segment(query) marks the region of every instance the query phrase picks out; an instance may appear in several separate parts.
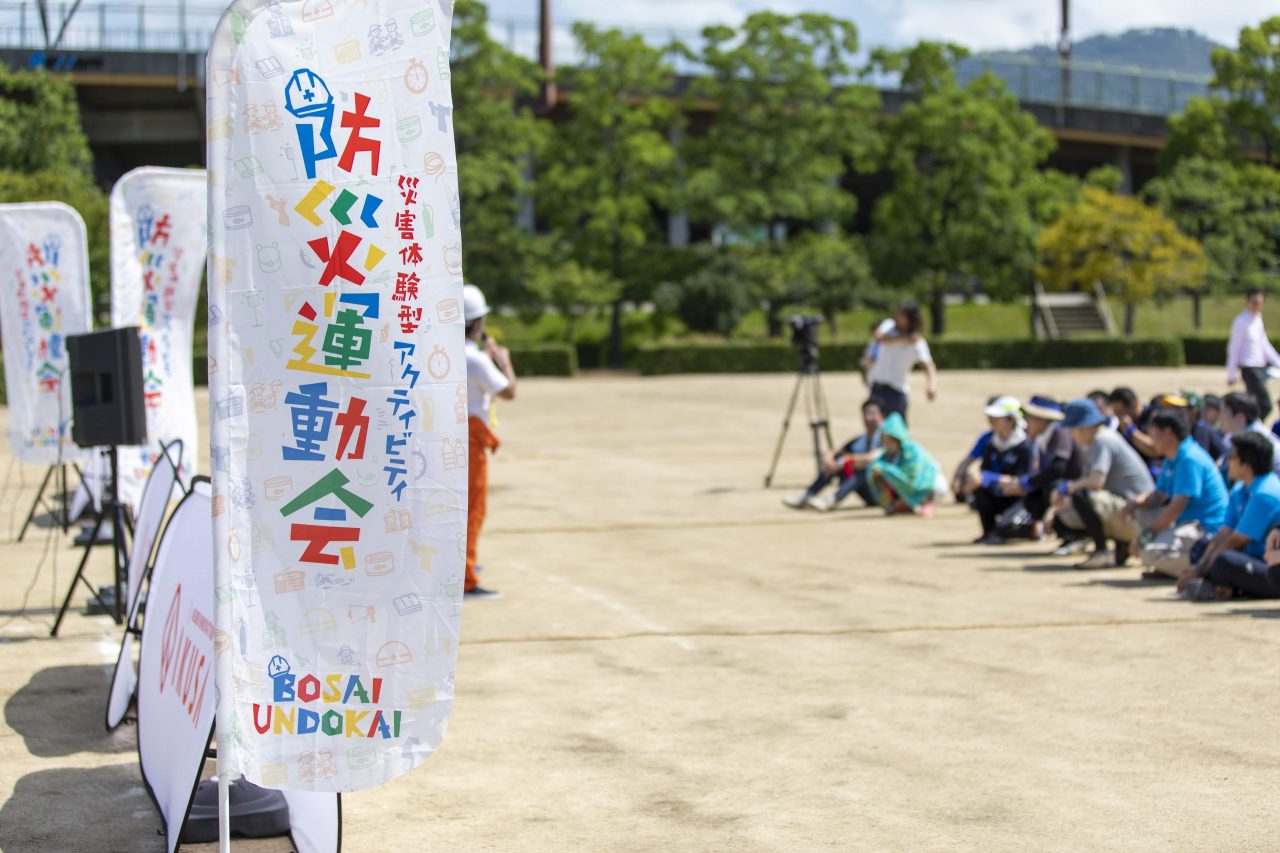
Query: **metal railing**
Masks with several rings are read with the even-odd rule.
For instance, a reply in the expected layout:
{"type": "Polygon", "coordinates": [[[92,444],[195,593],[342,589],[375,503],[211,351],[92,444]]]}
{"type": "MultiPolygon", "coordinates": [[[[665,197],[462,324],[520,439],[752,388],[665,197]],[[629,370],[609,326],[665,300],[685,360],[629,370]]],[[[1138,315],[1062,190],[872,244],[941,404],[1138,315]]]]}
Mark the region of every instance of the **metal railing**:
{"type": "MultiPolygon", "coordinates": [[[[1069,88],[1064,88],[1063,64],[1055,58],[1037,58],[1004,54],[991,54],[963,59],[956,68],[963,83],[986,71],[996,74],[1023,103],[1072,106],[1166,116],[1183,110],[1188,99],[1209,93],[1209,76],[1077,61],[1067,64],[1069,88]]],[[[204,54],[224,7],[201,0],[171,3],[95,3],[81,6],[66,26],[57,50],[64,52],[119,51],[123,52],[204,54]]],[[[45,51],[46,43],[36,4],[30,0],[0,0],[0,48],[45,51]]],[[[490,22],[490,36],[517,54],[533,60],[537,54],[538,26],[535,20],[500,20],[490,22]]],[[[699,31],[622,27],[658,47],[678,41],[695,48],[702,42],[699,31]]],[[[560,65],[571,65],[579,56],[568,24],[559,24],[553,29],[554,53],[560,65]]],[[[673,50],[668,54],[677,74],[695,75],[703,69],[673,50]]],[[[66,1],[50,7],[50,29],[55,36],[72,5],[66,1]]],[[[897,88],[894,78],[877,78],[870,81],[884,88],[897,88]]],[[[303,0],[322,4],[330,0],[303,0]]]]}

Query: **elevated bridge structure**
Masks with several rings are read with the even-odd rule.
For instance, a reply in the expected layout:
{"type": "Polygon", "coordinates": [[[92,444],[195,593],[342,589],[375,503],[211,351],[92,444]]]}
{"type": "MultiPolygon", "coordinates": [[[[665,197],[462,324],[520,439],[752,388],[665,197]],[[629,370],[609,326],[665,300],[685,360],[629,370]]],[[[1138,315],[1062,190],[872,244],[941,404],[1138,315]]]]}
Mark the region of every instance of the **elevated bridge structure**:
{"type": "MultiPolygon", "coordinates": [[[[44,17],[36,0],[0,0],[0,61],[12,69],[38,67],[69,74],[75,86],[98,177],[105,186],[136,165],[198,165],[204,161],[204,129],[205,53],[223,6],[141,3],[45,3],[44,17]]],[[[986,55],[963,60],[956,69],[963,81],[989,70],[1002,78],[1028,111],[1055,135],[1060,145],[1048,165],[1078,174],[1105,163],[1119,167],[1129,189],[1139,187],[1154,175],[1156,154],[1165,144],[1168,116],[1182,111],[1188,99],[1209,93],[1209,77],[1094,63],[1028,59],[1017,55],[986,55]]],[[[538,21],[493,21],[491,35],[518,53],[536,61],[538,53],[538,21]]],[[[576,56],[567,26],[553,29],[554,52],[561,64],[572,64],[576,56]]],[[[895,112],[905,100],[894,79],[872,80],[880,90],[885,110],[895,112]]],[[[637,31],[654,44],[698,42],[696,32],[637,31]]],[[[318,17],[332,10],[332,4],[359,0],[303,0],[318,17]]],[[[673,65],[682,77],[697,76],[699,67],[672,53],[673,65]]],[[[352,34],[363,43],[375,35],[352,34]]],[[[441,4],[426,0],[424,9],[441,4]]]]}

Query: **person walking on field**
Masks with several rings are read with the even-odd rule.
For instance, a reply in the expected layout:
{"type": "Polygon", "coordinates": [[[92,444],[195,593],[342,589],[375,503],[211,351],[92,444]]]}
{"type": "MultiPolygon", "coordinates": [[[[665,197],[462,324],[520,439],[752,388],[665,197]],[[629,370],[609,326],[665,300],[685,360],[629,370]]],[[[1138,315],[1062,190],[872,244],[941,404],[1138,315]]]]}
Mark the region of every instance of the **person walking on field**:
{"type": "Polygon", "coordinates": [[[1228,346],[1227,369],[1227,380],[1229,385],[1233,386],[1242,379],[1247,390],[1255,399],[1258,405],[1260,419],[1266,422],[1274,406],[1267,388],[1267,367],[1280,367],[1280,355],[1269,341],[1262,316],[1265,300],[1263,292],[1257,289],[1249,289],[1245,296],[1245,309],[1233,322],[1228,346]]]}
{"type": "Polygon", "coordinates": [[[938,394],[936,369],[927,343],[922,335],[923,323],[918,304],[908,299],[900,304],[894,318],[885,320],[875,331],[874,340],[878,345],[878,351],[867,375],[871,397],[882,400],[885,417],[896,412],[907,420],[910,373],[918,363],[924,366],[927,379],[926,393],[931,402],[938,394]]]}
{"type": "Polygon", "coordinates": [[[499,442],[492,430],[491,408],[493,397],[513,401],[516,391],[516,377],[507,348],[501,346],[487,336],[484,317],[491,311],[479,287],[469,284],[464,286],[464,312],[467,362],[469,447],[468,472],[468,528],[465,570],[465,596],[471,598],[498,598],[500,593],[479,586],[476,570],[478,540],[487,510],[488,472],[488,453],[498,450],[499,442]]]}

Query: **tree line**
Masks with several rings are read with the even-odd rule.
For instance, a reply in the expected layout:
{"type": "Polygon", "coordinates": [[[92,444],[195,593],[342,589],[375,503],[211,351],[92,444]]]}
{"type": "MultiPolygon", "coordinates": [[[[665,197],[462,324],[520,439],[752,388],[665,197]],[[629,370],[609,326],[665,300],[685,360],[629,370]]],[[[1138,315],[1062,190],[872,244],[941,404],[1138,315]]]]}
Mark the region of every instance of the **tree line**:
{"type": "MultiPolygon", "coordinates": [[[[1217,293],[1274,280],[1280,236],[1280,16],[1242,30],[1236,47],[1214,52],[1214,97],[1194,100],[1171,121],[1158,175],[1136,198],[1120,195],[1120,174],[1109,166],[1079,177],[1044,167],[1056,143],[993,74],[960,84],[953,67],[967,52],[959,45],[929,41],[860,58],[857,25],[832,15],[755,13],[738,26],[708,26],[699,45],[651,45],[638,36],[579,22],[573,29],[578,61],[544,81],[540,68],[490,38],[486,6],[477,0],[458,0],[454,8],[452,68],[466,275],[499,303],[532,313],[551,306],[564,316],[568,337],[577,317],[603,309],[611,315],[611,355],[620,359],[625,306],[650,303],[694,332],[729,336],[748,312],[763,308],[770,333],[780,333],[788,310],[820,310],[833,326],[839,311],[914,295],[929,304],[934,334],[945,331],[945,294],[976,289],[997,300],[1024,299],[1037,279],[1050,289],[1090,289],[1098,281],[1124,306],[1130,330],[1134,305],[1178,292],[1217,293]],[[859,211],[851,179],[878,175],[887,187],[869,211],[859,211]],[[893,74],[905,101],[890,115],[871,79],[893,74]],[[553,115],[539,109],[538,92],[552,81],[561,95],[553,115]],[[696,237],[688,247],[669,245],[673,219],[696,237]],[[702,71],[681,80],[672,58],[683,58],[702,71]]],[[[0,202],[58,198],[80,209],[89,227],[95,291],[107,288],[106,194],[92,182],[91,160],[69,81],[44,71],[0,74],[0,202]]]]}

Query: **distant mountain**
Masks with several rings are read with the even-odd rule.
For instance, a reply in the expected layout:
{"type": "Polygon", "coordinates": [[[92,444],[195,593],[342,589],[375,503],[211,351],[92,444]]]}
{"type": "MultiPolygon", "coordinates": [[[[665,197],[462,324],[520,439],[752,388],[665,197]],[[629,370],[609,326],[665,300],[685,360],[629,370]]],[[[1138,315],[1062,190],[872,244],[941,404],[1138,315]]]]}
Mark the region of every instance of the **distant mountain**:
{"type": "MultiPolygon", "coordinates": [[[[1096,35],[1077,41],[1072,48],[1072,60],[1076,61],[1135,66],[1147,69],[1202,75],[1212,75],[1211,55],[1214,48],[1221,46],[1193,30],[1170,28],[1131,29],[1118,35],[1096,35]]],[[[992,52],[984,55],[992,57],[1018,55],[1038,59],[1056,59],[1057,49],[1046,46],[1036,46],[1021,50],[992,52]]]]}

